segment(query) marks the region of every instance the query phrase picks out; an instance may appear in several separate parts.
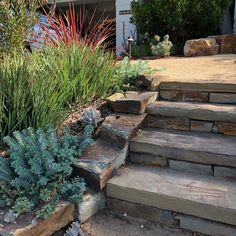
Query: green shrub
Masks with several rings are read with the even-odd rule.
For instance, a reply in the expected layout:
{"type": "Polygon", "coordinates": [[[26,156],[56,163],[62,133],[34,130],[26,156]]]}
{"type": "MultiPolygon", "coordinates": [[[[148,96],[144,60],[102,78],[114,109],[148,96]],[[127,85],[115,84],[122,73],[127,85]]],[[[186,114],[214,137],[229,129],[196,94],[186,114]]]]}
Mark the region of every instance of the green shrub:
{"type": "Polygon", "coordinates": [[[133,79],[139,76],[139,75],[150,74],[151,74],[157,71],[157,70],[152,68],[148,65],[148,61],[144,61],[130,62],[129,58],[127,57],[125,57],[122,62],[121,62],[117,65],[116,70],[115,77],[116,85],[114,88],[115,91],[123,91],[132,89],[133,79]]]}
{"type": "Polygon", "coordinates": [[[55,209],[60,199],[69,201],[76,203],[82,200],[83,193],[85,190],[85,184],[82,179],[77,178],[69,179],[72,172],[72,165],[75,159],[81,155],[83,150],[94,142],[91,138],[93,130],[93,126],[86,126],[84,135],[78,136],[72,136],[66,130],[58,140],[55,130],[49,126],[46,131],[39,129],[36,131],[31,128],[18,132],[13,133],[14,137],[5,137],[4,140],[9,148],[8,153],[9,157],[5,158],[0,157],[0,207],[11,207],[16,216],[33,211],[37,208],[37,217],[42,218],[48,217],[55,209]]]}
{"type": "Polygon", "coordinates": [[[0,64],[0,136],[1,138],[11,133],[16,130],[21,130],[28,127],[43,128],[49,123],[55,126],[60,125],[66,115],[67,106],[75,101],[85,101],[94,96],[101,97],[105,96],[115,83],[114,77],[115,69],[113,55],[98,48],[91,50],[91,48],[78,45],[72,45],[67,47],[63,46],[53,48],[49,47],[42,51],[26,55],[19,54],[5,55],[3,60],[0,64]]]}
{"type": "Polygon", "coordinates": [[[142,34],[148,33],[150,36],[159,35],[163,36],[169,34],[173,42],[179,46],[179,48],[183,47],[186,40],[196,38],[208,36],[217,33],[219,25],[219,23],[224,11],[231,2],[231,0],[153,0],[149,3],[142,4],[137,1],[133,1],[131,5],[133,15],[132,22],[136,24],[138,31],[142,34]]]}
{"type": "Polygon", "coordinates": [[[132,58],[138,58],[151,56],[151,52],[150,45],[148,44],[136,44],[138,45],[133,45],[132,48],[131,54],[132,58]]]}
{"type": "Polygon", "coordinates": [[[162,42],[160,36],[156,35],[156,37],[155,35],[152,43],[151,41],[151,51],[154,56],[165,57],[170,56],[173,45],[171,41],[169,41],[169,36],[167,35],[165,35],[163,40],[162,42]]]}

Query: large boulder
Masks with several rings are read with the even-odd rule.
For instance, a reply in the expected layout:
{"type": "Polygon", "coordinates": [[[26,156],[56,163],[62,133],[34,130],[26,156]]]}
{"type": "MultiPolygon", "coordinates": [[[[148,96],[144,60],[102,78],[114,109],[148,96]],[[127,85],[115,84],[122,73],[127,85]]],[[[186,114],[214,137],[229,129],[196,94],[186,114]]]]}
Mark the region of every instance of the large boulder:
{"type": "Polygon", "coordinates": [[[185,43],[184,50],[184,55],[187,57],[200,56],[204,56],[215,55],[219,53],[219,46],[217,43],[215,38],[202,38],[200,39],[189,40],[185,43]]]}
{"type": "Polygon", "coordinates": [[[219,35],[215,36],[211,36],[208,38],[213,38],[217,40],[215,41],[219,44],[220,48],[220,53],[222,54],[231,53],[235,53],[236,51],[236,35],[219,35]]]}

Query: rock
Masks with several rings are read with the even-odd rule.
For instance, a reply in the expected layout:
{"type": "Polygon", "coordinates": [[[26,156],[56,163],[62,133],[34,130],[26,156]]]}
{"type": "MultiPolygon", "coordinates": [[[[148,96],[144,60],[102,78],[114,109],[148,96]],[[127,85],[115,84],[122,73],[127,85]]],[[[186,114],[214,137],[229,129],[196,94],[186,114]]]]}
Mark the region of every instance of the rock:
{"type": "Polygon", "coordinates": [[[139,164],[150,165],[163,166],[167,166],[167,160],[166,158],[153,155],[148,154],[136,153],[131,152],[129,156],[129,158],[132,163],[139,164]]]}
{"type": "Polygon", "coordinates": [[[166,210],[164,210],[149,206],[142,204],[134,203],[126,201],[119,200],[114,198],[107,198],[107,207],[111,210],[121,215],[121,214],[129,217],[129,216],[141,219],[145,219],[143,220],[148,221],[156,222],[169,226],[176,226],[178,225],[178,221],[174,219],[173,214],[173,212],[166,210]]]}
{"type": "Polygon", "coordinates": [[[90,191],[86,193],[82,202],[77,205],[77,217],[80,223],[83,223],[96,214],[105,207],[106,201],[105,194],[103,191],[99,192],[95,192],[90,190],[90,191]]]}
{"type": "Polygon", "coordinates": [[[216,126],[219,133],[226,135],[236,136],[236,121],[235,123],[231,122],[215,122],[214,125],[216,126]]]}
{"type": "Polygon", "coordinates": [[[210,93],[210,95],[209,102],[213,103],[226,104],[236,104],[236,93],[210,93]]]}
{"type": "Polygon", "coordinates": [[[219,53],[219,46],[214,38],[204,38],[200,39],[189,40],[185,43],[184,50],[184,55],[187,57],[200,56],[204,56],[215,55],[219,53]]]}
{"type": "Polygon", "coordinates": [[[196,163],[185,162],[183,161],[169,160],[169,168],[180,171],[182,172],[182,171],[191,173],[201,175],[213,175],[213,171],[211,167],[211,165],[204,165],[196,163]]]}
{"type": "Polygon", "coordinates": [[[123,169],[122,170],[122,175],[113,177],[108,183],[106,192],[108,197],[115,198],[125,201],[142,204],[158,208],[203,218],[228,224],[236,225],[236,194],[235,196],[236,189],[235,182],[220,178],[216,178],[212,176],[196,175],[189,173],[181,172],[168,169],[146,166],[140,166],[130,165],[123,169]]]}
{"type": "Polygon", "coordinates": [[[208,133],[204,133],[177,131],[169,131],[154,129],[146,129],[139,132],[135,137],[131,139],[130,144],[130,152],[141,153],[156,155],[172,159],[209,165],[215,164],[215,165],[236,167],[236,137],[229,137],[208,133]]]}
{"type": "Polygon", "coordinates": [[[230,179],[236,180],[236,168],[225,167],[219,166],[215,166],[214,169],[214,176],[221,177],[232,178],[230,179]]]}
{"type": "Polygon", "coordinates": [[[113,109],[114,102],[118,100],[119,99],[120,99],[124,98],[124,94],[122,93],[116,93],[112,95],[106,99],[106,100],[109,106],[110,105],[113,109]]]}
{"type": "Polygon", "coordinates": [[[147,127],[152,128],[153,128],[172,129],[185,131],[189,131],[189,126],[190,120],[187,118],[181,118],[165,117],[161,117],[148,115],[145,123],[147,127]]]}
{"type": "Polygon", "coordinates": [[[213,124],[212,122],[207,122],[201,121],[191,120],[190,129],[190,131],[203,132],[208,132],[208,133],[212,132],[213,124]]]}
{"type": "Polygon", "coordinates": [[[174,218],[180,221],[180,228],[181,228],[193,231],[193,232],[197,232],[208,235],[215,236],[231,236],[236,235],[236,227],[230,226],[232,225],[222,224],[214,221],[210,221],[202,219],[195,217],[183,215],[178,215],[174,218]]]}
{"type": "Polygon", "coordinates": [[[89,187],[93,188],[97,191],[103,189],[115,170],[119,168],[123,164],[125,163],[128,152],[128,144],[122,150],[116,145],[112,145],[112,144],[101,139],[97,139],[95,144],[87,148],[84,152],[82,156],[78,159],[74,165],[74,169],[73,174],[75,176],[80,176],[84,178],[89,187]]]}
{"type": "Polygon", "coordinates": [[[158,101],[158,102],[151,104],[150,103],[147,107],[146,112],[149,115],[155,116],[172,117],[187,118],[195,120],[215,121],[230,122],[235,122],[236,124],[236,106],[231,105],[227,105],[198,103],[169,102],[165,101],[158,101]]]}
{"type": "Polygon", "coordinates": [[[114,107],[114,112],[119,113],[139,114],[143,114],[145,111],[147,105],[156,101],[157,99],[158,93],[156,92],[143,92],[145,93],[133,94],[127,94],[124,98],[118,99],[114,102],[113,109],[114,107]]]}
{"type": "Polygon", "coordinates": [[[146,114],[137,115],[127,114],[113,114],[109,116],[105,119],[105,120],[101,126],[100,131],[100,136],[104,139],[110,142],[114,142],[121,148],[123,148],[127,143],[131,137],[133,137],[142,125],[143,124],[146,117],[146,114]]]}
{"type": "Polygon", "coordinates": [[[14,213],[10,211],[4,215],[4,222],[8,223],[12,223],[16,221],[16,218],[14,213]]]}
{"type": "Polygon", "coordinates": [[[43,220],[36,220],[33,224],[28,222],[27,223],[26,217],[20,218],[22,219],[17,219],[17,223],[15,224],[16,223],[7,224],[0,232],[1,235],[13,236],[50,236],[52,235],[69,224],[73,221],[74,221],[75,215],[75,205],[67,202],[60,202],[56,208],[56,209],[47,219],[43,220]]]}
{"type": "Polygon", "coordinates": [[[209,95],[207,92],[193,91],[185,91],[165,90],[161,90],[160,93],[160,98],[164,100],[172,101],[176,101],[193,102],[208,102],[208,99],[209,95]]]}
{"type": "Polygon", "coordinates": [[[208,38],[214,38],[220,47],[220,53],[222,54],[233,53],[235,51],[236,47],[236,35],[219,35],[217,36],[211,36],[208,38]]]}
{"type": "Polygon", "coordinates": [[[163,77],[162,75],[153,75],[155,76],[147,75],[141,75],[139,76],[134,79],[134,83],[138,86],[142,87],[155,89],[159,87],[158,86],[160,81],[163,77]]]}

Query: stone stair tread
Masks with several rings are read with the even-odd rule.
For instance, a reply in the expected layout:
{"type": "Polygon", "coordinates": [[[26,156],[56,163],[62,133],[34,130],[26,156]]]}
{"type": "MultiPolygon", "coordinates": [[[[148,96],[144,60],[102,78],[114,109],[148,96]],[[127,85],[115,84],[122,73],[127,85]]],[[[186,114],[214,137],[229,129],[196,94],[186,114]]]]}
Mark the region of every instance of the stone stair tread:
{"type": "Polygon", "coordinates": [[[147,106],[146,111],[149,115],[170,117],[187,118],[200,120],[213,121],[217,121],[236,122],[236,106],[232,105],[223,105],[217,104],[201,103],[179,102],[158,101],[147,106]]]}
{"type": "Polygon", "coordinates": [[[104,188],[108,180],[112,175],[115,170],[125,163],[126,158],[128,154],[128,144],[122,150],[116,145],[108,142],[100,138],[95,141],[95,143],[86,149],[81,157],[77,159],[73,167],[74,171],[73,170],[73,175],[78,176],[78,175],[84,178],[88,186],[98,191],[104,188]]]}
{"type": "Polygon", "coordinates": [[[139,166],[131,165],[121,170],[121,175],[113,177],[107,184],[107,196],[130,202],[138,203],[162,209],[169,210],[203,218],[229,224],[236,225],[236,187],[235,182],[228,181],[224,179],[183,173],[168,169],[145,166],[139,166]]]}
{"type": "Polygon", "coordinates": [[[180,131],[169,131],[157,129],[144,129],[137,134],[130,142],[130,151],[137,153],[144,153],[172,159],[180,160],[205,164],[213,164],[234,167],[236,167],[236,138],[213,134],[203,133],[196,133],[180,131]]]}

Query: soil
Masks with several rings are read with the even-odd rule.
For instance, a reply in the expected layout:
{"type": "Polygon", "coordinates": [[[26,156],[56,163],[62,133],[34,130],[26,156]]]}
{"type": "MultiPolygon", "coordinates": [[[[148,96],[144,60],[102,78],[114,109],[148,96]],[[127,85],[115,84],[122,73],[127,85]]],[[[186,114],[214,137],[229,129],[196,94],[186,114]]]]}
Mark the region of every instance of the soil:
{"type": "Polygon", "coordinates": [[[143,236],[190,236],[194,235],[196,236],[201,234],[190,233],[192,232],[179,229],[171,228],[166,227],[159,224],[142,220],[135,219],[123,216],[118,216],[114,214],[108,210],[103,210],[89,220],[81,226],[83,232],[85,236],[143,236]]]}
{"type": "Polygon", "coordinates": [[[203,83],[216,82],[222,83],[222,82],[235,84],[236,82],[235,78],[236,74],[236,54],[220,54],[215,56],[191,57],[172,57],[160,59],[149,60],[149,65],[154,68],[164,68],[163,72],[157,72],[157,74],[163,74],[163,81],[168,81],[191,82],[199,82],[203,83]]]}

